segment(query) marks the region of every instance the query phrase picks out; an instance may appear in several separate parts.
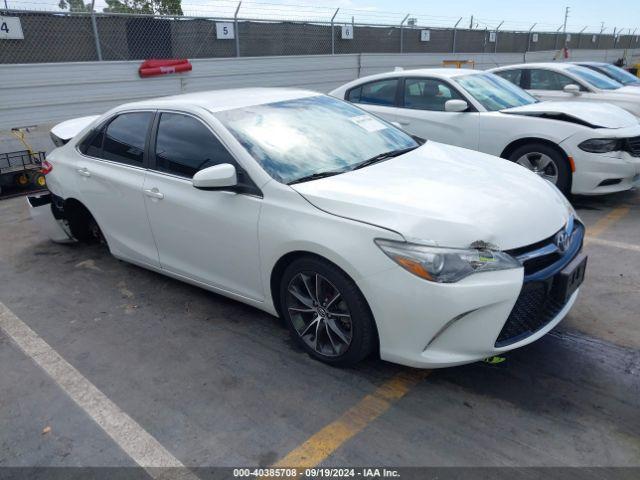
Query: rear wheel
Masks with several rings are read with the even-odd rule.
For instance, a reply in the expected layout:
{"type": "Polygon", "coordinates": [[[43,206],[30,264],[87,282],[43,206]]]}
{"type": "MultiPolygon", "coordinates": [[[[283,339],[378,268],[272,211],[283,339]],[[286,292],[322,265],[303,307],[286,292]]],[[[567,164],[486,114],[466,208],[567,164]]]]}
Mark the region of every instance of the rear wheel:
{"type": "Polygon", "coordinates": [[[65,215],[68,222],[70,231],[75,239],[81,242],[90,244],[99,243],[105,243],[104,237],[97,223],[94,218],[88,210],[77,201],[73,206],[69,208],[65,206],[65,215]]]}
{"type": "Polygon", "coordinates": [[[509,157],[510,160],[526,168],[552,183],[566,195],[570,195],[571,175],[570,166],[564,156],[557,150],[550,146],[543,143],[530,143],[516,149],[509,157]]]}
{"type": "Polygon", "coordinates": [[[365,299],[355,284],[347,275],[334,265],[319,258],[307,257],[293,261],[285,270],[280,286],[280,299],[281,311],[292,334],[309,355],[326,363],[337,365],[352,365],[363,359],[373,351],[376,339],[375,328],[373,318],[365,299]]]}

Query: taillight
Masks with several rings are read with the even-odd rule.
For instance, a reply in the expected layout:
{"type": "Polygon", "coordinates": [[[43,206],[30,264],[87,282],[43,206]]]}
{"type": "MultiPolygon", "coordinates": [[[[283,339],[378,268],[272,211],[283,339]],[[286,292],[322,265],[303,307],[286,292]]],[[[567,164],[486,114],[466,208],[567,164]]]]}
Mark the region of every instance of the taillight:
{"type": "Polygon", "coordinates": [[[41,165],[41,173],[45,175],[46,175],[52,171],[53,167],[53,165],[49,162],[46,160],[44,160],[41,165]]]}

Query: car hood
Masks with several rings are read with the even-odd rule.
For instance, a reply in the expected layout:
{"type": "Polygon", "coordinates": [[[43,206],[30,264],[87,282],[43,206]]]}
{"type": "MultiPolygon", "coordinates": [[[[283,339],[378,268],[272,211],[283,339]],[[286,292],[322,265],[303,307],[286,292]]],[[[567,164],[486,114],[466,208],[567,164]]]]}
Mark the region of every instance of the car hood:
{"type": "Polygon", "coordinates": [[[614,105],[601,103],[583,102],[560,102],[546,101],[518,107],[501,110],[503,113],[533,116],[575,123],[593,128],[622,128],[639,124],[635,116],[623,109],[614,105]]]}
{"type": "Polygon", "coordinates": [[[440,144],[430,141],[421,147],[401,156],[357,170],[326,178],[292,185],[295,190],[318,208],[329,213],[382,227],[399,233],[408,241],[455,248],[465,248],[476,242],[485,242],[504,250],[525,246],[548,238],[563,227],[571,213],[568,203],[554,186],[522,167],[500,158],[465,149],[440,144]]]}
{"type": "Polygon", "coordinates": [[[627,85],[614,91],[621,94],[627,94],[631,95],[636,96],[640,95],[640,91],[637,86],[627,85]]]}

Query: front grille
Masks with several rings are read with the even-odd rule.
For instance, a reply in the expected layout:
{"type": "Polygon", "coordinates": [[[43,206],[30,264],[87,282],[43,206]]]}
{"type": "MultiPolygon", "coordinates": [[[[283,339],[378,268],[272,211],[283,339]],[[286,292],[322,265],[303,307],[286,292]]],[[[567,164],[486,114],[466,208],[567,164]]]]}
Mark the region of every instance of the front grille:
{"type": "Polygon", "coordinates": [[[584,237],[584,226],[576,220],[570,228],[570,241],[565,252],[560,252],[555,243],[558,233],[547,239],[529,246],[516,249],[507,252],[521,261],[524,267],[524,283],[521,291],[511,312],[497,338],[495,346],[499,348],[515,343],[533,334],[544,327],[557,316],[564,306],[564,301],[558,301],[554,285],[554,278],[581,250],[584,237]]]}
{"type": "Polygon", "coordinates": [[[554,299],[552,280],[528,283],[524,285],[511,313],[501,331],[495,343],[495,347],[503,347],[521,340],[533,334],[545,326],[556,317],[563,307],[563,303],[554,299]]]}
{"type": "Polygon", "coordinates": [[[626,150],[632,155],[636,157],[640,157],[640,136],[629,138],[626,141],[626,150]]]}

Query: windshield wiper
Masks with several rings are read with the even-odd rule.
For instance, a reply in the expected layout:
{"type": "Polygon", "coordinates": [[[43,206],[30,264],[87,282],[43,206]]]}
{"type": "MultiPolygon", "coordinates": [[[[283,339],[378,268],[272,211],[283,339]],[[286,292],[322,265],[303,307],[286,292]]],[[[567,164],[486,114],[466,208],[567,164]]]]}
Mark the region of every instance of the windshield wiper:
{"type": "Polygon", "coordinates": [[[386,152],[380,154],[358,163],[350,169],[355,170],[360,169],[365,167],[388,159],[396,157],[413,150],[419,147],[419,146],[415,146],[403,149],[399,149],[386,152]]]}
{"type": "Polygon", "coordinates": [[[287,183],[287,185],[293,185],[293,184],[305,182],[337,175],[345,172],[345,170],[335,170],[333,171],[318,172],[308,175],[304,176],[294,180],[287,183]]]}

